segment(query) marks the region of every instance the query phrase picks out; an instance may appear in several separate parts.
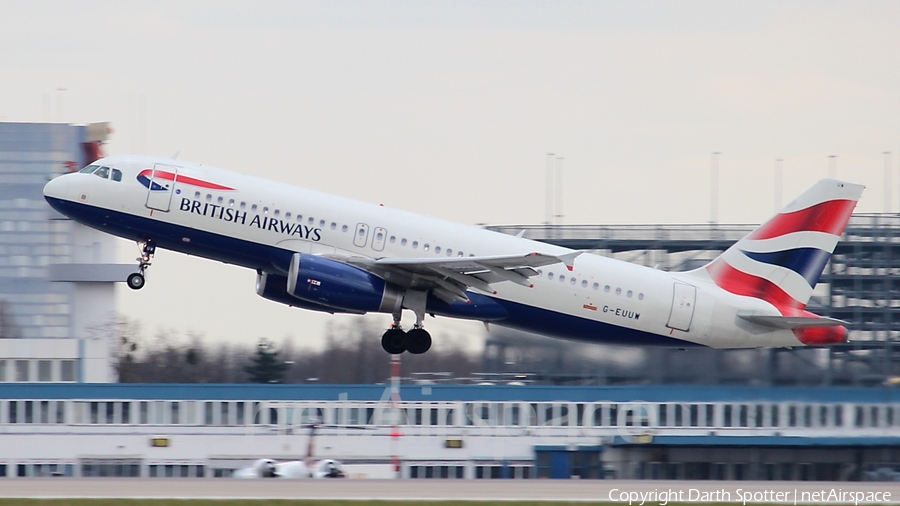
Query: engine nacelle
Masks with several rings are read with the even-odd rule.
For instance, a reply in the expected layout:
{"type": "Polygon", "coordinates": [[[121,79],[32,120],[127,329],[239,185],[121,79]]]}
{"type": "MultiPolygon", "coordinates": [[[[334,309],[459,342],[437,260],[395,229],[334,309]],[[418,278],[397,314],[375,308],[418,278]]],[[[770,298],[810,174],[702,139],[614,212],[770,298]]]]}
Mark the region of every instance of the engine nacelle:
{"type": "Polygon", "coordinates": [[[340,462],[330,459],[326,459],[318,462],[314,465],[312,472],[312,478],[343,478],[346,476],[344,471],[340,462]]]}
{"type": "Polygon", "coordinates": [[[380,312],[393,313],[400,310],[403,297],[403,293],[399,288],[368,272],[353,266],[313,255],[295,253],[292,258],[287,279],[286,293],[307,302],[350,312],[380,312]]]}
{"type": "Polygon", "coordinates": [[[344,313],[347,312],[337,308],[324,306],[303,300],[290,295],[287,291],[287,277],[276,275],[268,273],[261,273],[257,275],[256,290],[257,294],[266,299],[299,308],[330,313],[344,313]]]}

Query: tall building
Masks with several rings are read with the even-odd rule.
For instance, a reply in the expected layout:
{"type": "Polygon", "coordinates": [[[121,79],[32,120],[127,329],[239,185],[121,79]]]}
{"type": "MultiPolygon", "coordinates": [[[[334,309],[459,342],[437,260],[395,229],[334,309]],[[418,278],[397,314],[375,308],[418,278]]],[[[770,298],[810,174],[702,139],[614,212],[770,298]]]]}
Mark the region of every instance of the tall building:
{"type": "Polygon", "coordinates": [[[43,198],[42,189],[46,182],[60,174],[73,171],[102,156],[101,148],[110,131],[107,123],[85,125],[14,123],[0,123],[0,382],[103,382],[116,381],[110,358],[110,344],[101,329],[115,314],[114,281],[124,281],[132,266],[115,264],[115,238],[78,224],[53,211],[43,198]]]}

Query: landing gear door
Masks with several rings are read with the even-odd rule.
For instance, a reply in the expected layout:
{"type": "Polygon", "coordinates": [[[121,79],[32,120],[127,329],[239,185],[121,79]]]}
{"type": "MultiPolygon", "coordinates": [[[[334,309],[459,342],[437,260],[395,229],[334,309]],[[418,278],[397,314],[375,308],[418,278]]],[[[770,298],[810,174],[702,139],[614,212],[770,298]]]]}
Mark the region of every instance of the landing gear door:
{"type": "Polygon", "coordinates": [[[694,311],[694,307],[696,298],[696,287],[682,283],[675,283],[673,291],[673,300],[667,327],[685,332],[689,331],[694,311]]]}
{"type": "Polygon", "coordinates": [[[354,245],[361,248],[365,247],[368,241],[369,226],[364,223],[358,223],[356,227],[354,238],[354,245]]]}
{"type": "Polygon", "coordinates": [[[169,165],[155,164],[149,175],[149,180],[143,181],[148,188],[148,193],[146,203],[146,207],[154,210],[169,212],[172,197],[177,176],[178,167],[169,165]]]}

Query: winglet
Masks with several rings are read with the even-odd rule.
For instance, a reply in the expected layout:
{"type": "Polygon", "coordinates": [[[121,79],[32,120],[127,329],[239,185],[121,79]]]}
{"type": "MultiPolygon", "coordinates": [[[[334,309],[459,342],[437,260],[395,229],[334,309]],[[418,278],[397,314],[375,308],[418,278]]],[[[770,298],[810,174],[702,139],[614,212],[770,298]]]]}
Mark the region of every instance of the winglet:
{"type": "Polygon", "coordinates": [[[574,260],[584,252],[578,251],[577,251],[563,255],[559,255],[557,258],[566,265],[567,269],[571,272],[574,268],[574,260]]]}
{"type": "Polygon", "coordinates": [[[520,238],[522,238],[527,230],[523,229],[518,233],[517,233],[515,237],[520,238]]]}

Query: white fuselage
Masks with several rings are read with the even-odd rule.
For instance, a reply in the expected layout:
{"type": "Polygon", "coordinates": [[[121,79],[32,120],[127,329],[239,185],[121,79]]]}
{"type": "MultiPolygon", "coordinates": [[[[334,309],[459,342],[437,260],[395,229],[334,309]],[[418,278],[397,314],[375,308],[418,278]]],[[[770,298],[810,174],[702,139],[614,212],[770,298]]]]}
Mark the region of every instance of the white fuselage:
{"type": "MultiPolygon", "coordinates": [[[[131,157],[113,157],[94,162],[121,170],[121,182],[79,173],[57,177],[44,191],[52,205],[77,221],[135,241],[151,237],[162,247],[260,270],[285,271],[287,267],[273,251],[379,258],[412,258],[501,255],[537,252],[560,256],[571,252],[565,248],[231,172],[179,161],[131,157]],[[163,163],[177,171],[178,179],[167,192],[151,190],[137,178],[155,165],[163,163]]],[[[790,330],[761,327],[736,318],[737,310],[779,315],[772,305],[762,300],[730,294],[696,273],[670,273],[591,254],[578,255],[571,272],[562,263],[544,266],[531,278],[532,288],[508,282],[492,284],[497,293],[487,295],[511,308],[510,318],[493,323],[565,338],[636,345],[648,344],[678,346],[699,345],[722,348],[802,346],[790,330]],[[675,285],[681,285],[689,294],[680,300],[675,285]]]]}

